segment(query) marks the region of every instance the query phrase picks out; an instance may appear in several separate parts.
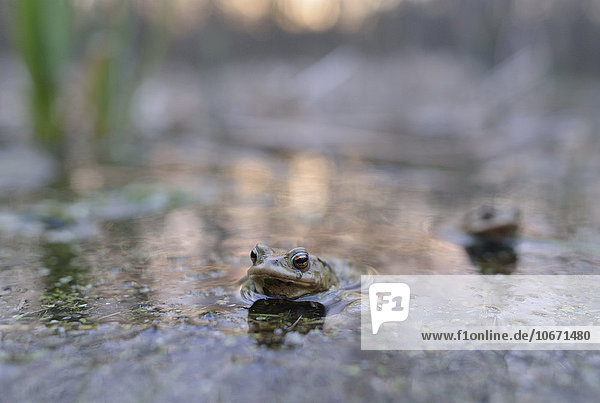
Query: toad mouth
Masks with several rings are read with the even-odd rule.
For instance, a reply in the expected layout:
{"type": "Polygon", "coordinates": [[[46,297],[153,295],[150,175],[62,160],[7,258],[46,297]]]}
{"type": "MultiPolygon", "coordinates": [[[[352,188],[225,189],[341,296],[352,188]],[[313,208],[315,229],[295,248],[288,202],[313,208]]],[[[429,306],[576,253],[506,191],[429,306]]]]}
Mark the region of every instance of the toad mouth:
{"type": "Polygon", "coordinates": [[[290,281],[286,282],[275,278],[269,277],[263,278],[263,282],[265,286],[284,286],[282,285],[288,286],[292,286],[295,284],[294,283],[290,281]]]}
{"type": "Polygon", "coordinates": [[[300,286],[309,288],[314,286],[313,282],[305,281],[299,279],[288,277],[280,276],[276,276],[272,273],[265,273],[255,269],[252,273],[249,273],[249,277],[253,280],[262,280],[265,285],[282,286],[300,286]]]}

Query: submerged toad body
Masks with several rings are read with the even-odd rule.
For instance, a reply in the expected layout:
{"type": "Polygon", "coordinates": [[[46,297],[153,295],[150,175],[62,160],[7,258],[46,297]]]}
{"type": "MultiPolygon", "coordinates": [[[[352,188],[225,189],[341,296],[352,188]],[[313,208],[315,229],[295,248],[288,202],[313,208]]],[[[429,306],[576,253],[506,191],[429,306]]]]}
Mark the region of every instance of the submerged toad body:
{"type": "Polygon", "coordinates": [[[263,295],[274,297],[284,297],[290,299],[296,299],[305,295],[326,291],[339,284],[338,278],[330,265],[318,257],[309,255],[305,248],[298,247],[288,251],[273,249],[263,244],[257,244],[250,255],[253,264],[248,271],[248,279],[244,287],[263,295]]]}

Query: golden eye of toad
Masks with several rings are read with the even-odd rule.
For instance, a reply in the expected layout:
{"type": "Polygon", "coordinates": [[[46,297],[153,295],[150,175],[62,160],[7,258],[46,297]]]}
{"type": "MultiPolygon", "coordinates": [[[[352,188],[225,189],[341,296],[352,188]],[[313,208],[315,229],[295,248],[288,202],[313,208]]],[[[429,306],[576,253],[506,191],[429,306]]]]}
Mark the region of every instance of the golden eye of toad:
{"type": "Polygon", "coordinates": [[[304,252],[302,252],[293,256],[292,261],[293,264],[296,269],[303,270],[307,268],[308,267],[309,259],[308,254],[304,252]]]}

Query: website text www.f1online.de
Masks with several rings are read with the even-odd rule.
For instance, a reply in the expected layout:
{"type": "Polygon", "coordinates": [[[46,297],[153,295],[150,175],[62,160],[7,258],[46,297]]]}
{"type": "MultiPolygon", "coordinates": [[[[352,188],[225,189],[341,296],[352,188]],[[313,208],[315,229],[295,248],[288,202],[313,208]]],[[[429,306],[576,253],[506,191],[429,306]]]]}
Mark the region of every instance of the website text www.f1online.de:
{"type": "Polygon", "coordinates": [[[484,342],[523,342],[530,343],[541,342],[546,343],[555,341],[558,342],[581,342],[590,341],[592,337],[590,330],[548,330],[532,328],[527,330],[520,329],[513,332],[499,331],[488,329],[481,331],[458,330],[451,332],[421,332],[422,341],[456,341],[475,342],[479,341],[484,342]]]}

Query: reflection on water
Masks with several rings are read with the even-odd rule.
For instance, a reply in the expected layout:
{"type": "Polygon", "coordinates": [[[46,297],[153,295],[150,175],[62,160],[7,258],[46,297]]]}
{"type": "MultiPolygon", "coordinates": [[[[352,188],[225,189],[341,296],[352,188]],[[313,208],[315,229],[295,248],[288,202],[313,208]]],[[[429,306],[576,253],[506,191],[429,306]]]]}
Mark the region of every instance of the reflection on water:
{"type": "Polygon", "coordinates": [[[288,190],[290,206],[291,211],[306,219],[320,219],[324,214],[329,201],[330,185],[330,172],[326,158],[305,154],[301,154],[292,158],[288,183],[288,190]]]}
{"type": "Polygon", "coordinates": [[[259,299],[249,308],[248,315],[248,332],[254,336],[259,344],[263,344],[271,346],[277,346],[282,344],[287,333],[293,331],[303,334],[305,334],[314,329],[322,329],[325,318],[326,310],[324,305],[313,301],[304,301],[300,302],[283,299],[259,299]]]}
{"type": "MultiPolygon", "coordinates": [[[[155,191],[132,191],[132,186],[110,193],[110,203],[95,201],[70,203],[57,209],[86,206],[84,218],[97,223],[97,231],[93,237],[67,243],[46,243],[42,249],[41,263],[46,269],[38,284],[22,274],[26,268],[15,268],[12,273],[0,273],[12,289],[29,288],[29,305],[15,313],[21,314],[36,311],[49,314],[45,321],[88,321],[133,324],[171,323],[179,321],[195,323],[204,313],[216,309],[239,316],[238,308],[251,305],[262,296],[240,295],[238,282],[250,265],[249,252],[258,241],[285,248],[304,246],[333,265],[342,282],[341,288],[302,300],[320,303],[332,314],[340,313],[357,298],[360,274],[373,273],[365,268],[372,267],[380,274],[471,273],[473,263],[483,273],[512,273],[519,266],[519,272],[525,274],[571,270],[593,273],[595,255],[584,256],[573,251],[570,258],[574,263],[567,267],[552,256],[542,251],[534,255],[521,247],[519,257],[513,243],[468,243],[451,236],[444,240],[437,235],[437,228],[462,215],[467,208],[465,192],[453,171],[388,165],[380,166],[353,158],[330,158],[318,153],[259,154],[243,151],[233,163],[207,159],[201,169],[176,170],[178,189],[194,189],[194,197],[181,196],[190,201],[183,206],[170,200],[178,200],[157,185],[155,191]],[[40,294],[44,295],[41,306],[36,306],[40,294]]],[[[39,217],[45,227],[64,227],[61,221],[48,221],[47,217],[61,217],[47,214],[39,217]]],[[[15,295],[3,298],[13,310],[19,306],[21,299],[15,295]]],[[[111,176],[99,169],[98,174],[110,185],[111,176]]],[[[166,168],[157,173],[159,178],[171,178],[166,168]]],[[[66,228],[74,227],[81,218],[72,213],[73,221],[66,228]]],[[[4,258],[12,268],[16,257],[4,258]]],[[[14,226],[0,228],[15,234],[14,226]]],[[[569,250],[569,244],[564,243],[561,250],[569,250]]]]}
{"type": "Polygon", "coordinates": [[[488,241],[480,241],[464,247],[472,263],[476,265],[480,270],[482,274],[511,274],[517,269],[518,256],[512,242],[488,241]]]}
{"type": "MultiPolygon", "coordinates": [[[[139,324],[183,320],[193,323],[202,313],[216,307],[226,311],[249,305],[262,296],[240,296],[236,284],[250,265],[249,252],[258,241],[285,248],[304,246],[333,265],[343,284],[340,288],[309,299],[339,313],[355,299],[359,275],[371,273],[364,268],[373,267],[379,274],[468,273],[473,270],[466,257],[484,273],[513,273],[519,262],[520,272],[527,274],[552,261],[529,255],[517,256],[514,243],[466,243],[448,236],[448,241],[437,236],[437,228],[466,211],[465,195],[456,189],[456,173],[451,171],[395,166],[382,167],[355,159],[331,159],[322,154],[301,152],[278,155],[244,153],[233,164],[207,160],[203,170],[177,170],[177,186],[197,192],[184,206],[169,202],[169,195],[162,190],[131,195],[131,185],[123,193],[111,192],[111,205],[99,201],[65,205],[84,206],[99,227],[93,238],[68,243],[47,243],[43,250],[43,265],[49,270],[41,288],[29,287],[51,299],[43,303],[53,311],[51,320],[94,320],[99,323],[112,322],[139,324]],[[197,187],[198,183],[212,183],[216,185],[197,187]],[[154,200],[163,211],[149,204],[154,200]],[[211,197],[203,197],[203,192],[210,193],[211,197]]],[[[590,274],[592,265],[584,262],[575,266],[590,274]]],[[[60,227],[63,222],[48,222],[44,226],[60,227]]],[[[66,228],[72,228],[80,218],[73,214],[75,221],[66,228]]],[[[19,313],[44,307],[30,307],[19,313]]],[[[107,181],[111,176],[99,171],[107,181]]],[[[160,178],[169,177],[163,169],[160,178]]]]}
{"type": "Polygon", "coordinates": [[[269,192],[269,186],[273,184],[273,175],[271,171],[271,167],[259,158],[242,158],[238,161],[234,162],[233,170],[232,174],[235,180],[235,190],[238,196],[243,199],[254,198],[264,196],[269,192]]]}

